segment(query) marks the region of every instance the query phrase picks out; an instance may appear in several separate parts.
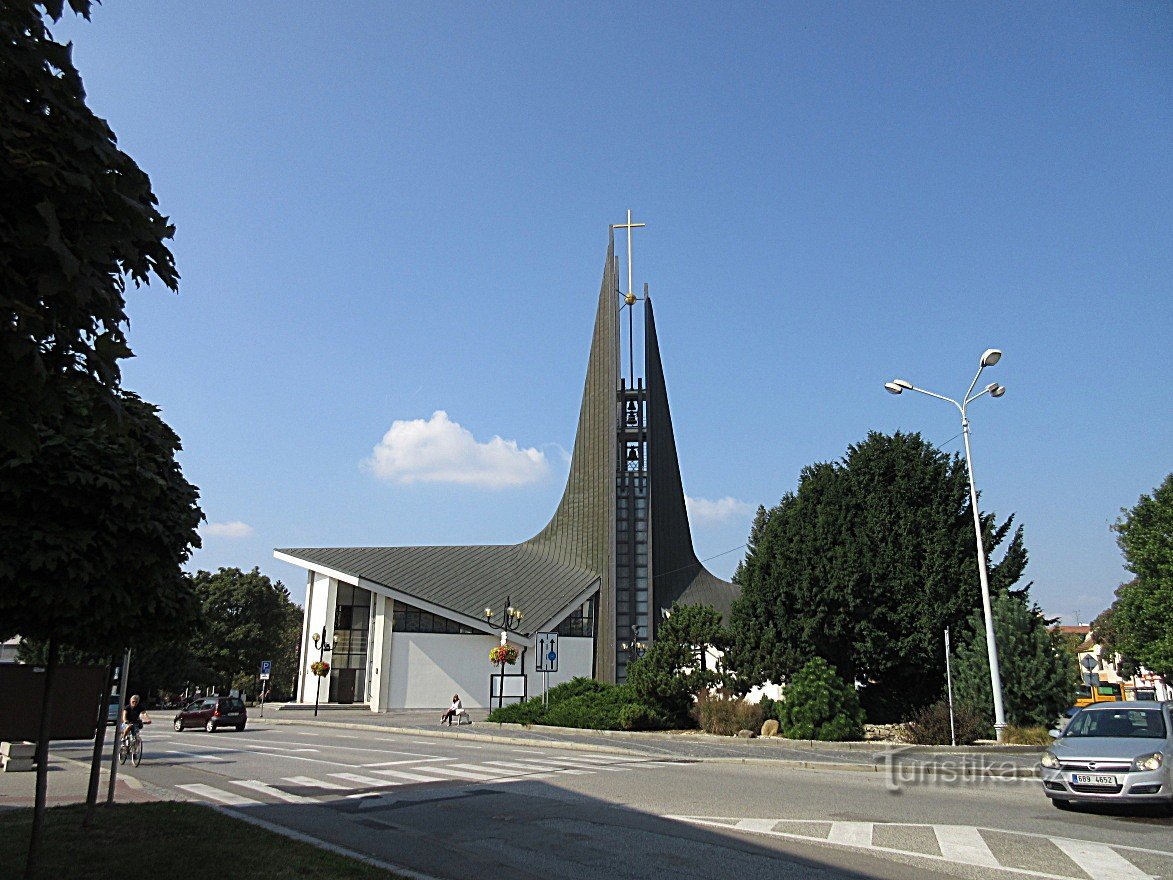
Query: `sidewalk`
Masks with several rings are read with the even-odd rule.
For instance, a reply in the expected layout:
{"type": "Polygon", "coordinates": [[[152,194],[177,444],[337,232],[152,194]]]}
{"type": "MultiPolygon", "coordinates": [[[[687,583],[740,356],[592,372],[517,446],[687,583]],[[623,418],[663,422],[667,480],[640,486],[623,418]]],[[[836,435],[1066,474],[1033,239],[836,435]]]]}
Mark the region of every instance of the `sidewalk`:
{"type": "MultiPolygon", "coordinates": [[[[84,761],[77,757],[84,753],[69,748],[70,744],[54,743],[50,749],[46,804],[55,806],[85,802],[88,788],[90,766],[88,750],[84,761]],[[62,747],[69,750],[69,754],[62,754],[62,747]]],[[[0,810],[34,806],[36,772],[0,772],[0,810]]],[[[115,789],[115,803],[141,802],[161,800],[136,779],[123,773],[124,768],[120,766],[115,789]]],[[[108,751],[104,756],[99,789],[98,804],[105,804],[109,781],[109,756],[108,751]]]]}
{"type": "Polygon", "coordinates": [[[343,729],[381,730],[386,732],[593,751],[630,752],[644,756],[675,760],[765,762],[815,769],[881,771],[896,765],[931,773],[935,767],[955,772],[960,766],[977,775],[1033,776],[1043,747],[1004,745],[958,747],[938,746],[912,746],[881,742],[830,743],[769,738],[744,739],[709,735],[699,731],[601,731],[485,722],[488,709],[470,709],[473,725],[449,727],[438,723],[441,710],[398,710],[375,714],[366,709],[330,708],[314,717],[312,709],[287,707],[273,712],[267,706],[264,721],[280,724],[293,723],[343,729]]]}

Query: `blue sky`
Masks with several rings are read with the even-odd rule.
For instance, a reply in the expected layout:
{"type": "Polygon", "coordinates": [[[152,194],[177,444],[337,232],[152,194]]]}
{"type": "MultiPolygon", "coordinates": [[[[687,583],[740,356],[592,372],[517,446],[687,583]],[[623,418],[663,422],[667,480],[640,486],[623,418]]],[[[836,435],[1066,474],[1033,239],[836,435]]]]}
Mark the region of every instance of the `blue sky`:
{"type": "Polygon", "coordinates": [[[1006,353],[989,375],[1010,390],[972,410],[975,469],[985,508],[1024,524],[1035,597],[1050,613],[1088,622],[1127,576],[1109,524],[1173,470],[1170,365],[1173,204],[1173,7],[1162,3],[985,4],[493,4],[453,3],[247,4],[107,1],[88,22],[62,21],[93,106],[152,179],[163,210],[177,225],[178,298],[158,287],[131,293],[129,386],[157,404],[183,438],[185,474],[200,487],[208,524],[193,566],[258,566],[303,595],[304,574],[270,556],[275,546],[509,543],[536,533],[554,510],[566,475],[607,233],[629,207],[648,227],[636,233],[635,282],[652,287],[687,495],[697,500],[693,540],[716,574],[731,575],[754,508],[793,490],[805,464],[837,458],[870,431],[918,431],[951,452],[962,449],[956,414],[945,403],[881,390],[896,375],[951,396],[962,394],[987,346],[1006,353]]]}

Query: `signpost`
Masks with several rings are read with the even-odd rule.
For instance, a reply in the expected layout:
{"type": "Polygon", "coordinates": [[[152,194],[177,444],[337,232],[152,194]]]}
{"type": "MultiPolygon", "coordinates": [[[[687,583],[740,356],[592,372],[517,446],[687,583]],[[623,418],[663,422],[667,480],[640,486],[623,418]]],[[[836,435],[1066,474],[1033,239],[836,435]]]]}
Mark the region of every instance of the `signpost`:
{"type": "Polygon", "coordinates": [[[265,696],[267,687],[266,682],[270,679],[272,664],[272,660],[262,660],[260,666],[260,714],[263,718],[265,696]]]}
{"type": "Polygon", "coordinates": [[[535,670],[544,673],[543,705],[548,705],[549,678],[550,672],[558,672],[558,634],[554,632],[540,632],[535,635],[538,647],[535,670]]]}
{"type": "Polygon", "coordinates": [[[1089,686],[1093,686],[1098,683],[1098,677],[1091,672],[1098,666],[1096,659],[1090,654],[1084,656],[1080,662],[1084,669],[1086,670],[1084,676],[1085,681],[1089,686]]]}

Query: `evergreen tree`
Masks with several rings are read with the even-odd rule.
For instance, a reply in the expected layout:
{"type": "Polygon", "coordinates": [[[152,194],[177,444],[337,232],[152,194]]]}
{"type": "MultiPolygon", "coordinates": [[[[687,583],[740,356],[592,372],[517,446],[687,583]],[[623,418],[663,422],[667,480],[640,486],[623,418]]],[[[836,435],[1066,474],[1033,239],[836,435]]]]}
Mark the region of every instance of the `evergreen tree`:
{"type": "MultiPolygon", "coordinates": [[[[981,605],[965,462],[933,447],[916,434],[885,435],[873,432],[837,462],[812,464],[801,472],[798,489],[756,518],[747,551],[735,577],[742,590],[731,613],[732,644],[729,661],[741,689],[767,681],[784,683],[813,656],[825,658],[845,681],[866,683],[860,697],[874,721],[898,720],[940,696],[944,681],[943,632],[948,625],[958,637],[968,630],[971,611],[981,605]]],[[[987,553],[1007,542],[1002,561],[990,566],[993,589],[1005,592],[1018,581],[1028,560],[1020,528],[1013,530],[1013,516],[998,525],[991,513],[981,515],[987,553]]]]}
{"type": "MultiPolygon", "coordinates": [[[[1076,680],[1073,674],[1075,660],[1060,635],[1051,631],[1052,621],[1046,620],[1037,606],[1029,605],[1020,595],[1001,594],[992,597],[992,608],[1002,684],[1004,712],[1008,723],[1023,726],[1050,726],[1075,699],[1076,680]]],[[[971,617],[972,633],[956,648],[953,668],[954,690],[957,702],[971,708],[989,721],[989,734],[993,733],[993,703],[983,613],[979,608],[971,617]]]]}
{"type": "Polygon", "coordinates": [[[628,667],[627,681],[638,701],[654,709],[659,715],[678,723],[685,723],[695,695],[720,683],[723,679],[722,671],[706,668],[705,651],[708,646],[722,651],[727,645],[727,632],[721,627],[721,615],[709,606],[674,604],[668,618],[661,623],[646,654],[628,667]]]}
{"type": "Polygon", "coordinates": [[[787,687],[782,702],[776,704],[781,733],[785,738],[830,741],[863,740],[865,716],[854,687],[842,680],[825,660],[816,656],[796,673],[787,687]]]}

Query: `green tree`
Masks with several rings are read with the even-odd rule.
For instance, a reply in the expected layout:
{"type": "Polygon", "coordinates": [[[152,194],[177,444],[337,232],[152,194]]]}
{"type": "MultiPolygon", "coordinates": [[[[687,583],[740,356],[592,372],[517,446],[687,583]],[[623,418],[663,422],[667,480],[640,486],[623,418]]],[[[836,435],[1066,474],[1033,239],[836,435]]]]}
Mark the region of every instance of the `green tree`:
{"type": "MultiPolygon", "coordinates": [[[[141,647],[185,635],[197,605],[179,568],[200,541],[196,530],[201,518],[196,488],[186,481],[175,458],[180,441],[151,406],[128,392],[111,393],[86,375],[61,383],[61,406],[43,411],[29,429],[34,442],[0,459],[0,639],[17,634],[47,642],[47,668],[38,737],[36,794],[26,876],[34,876],[43,830],[47,782],[49,718],[52,711],[58,648],[63,646],[108,657],[124,647],[141,647]]],[[[96,802],[98,752],[106,729],[102,724],[95,747],[88,806],[96,802]]]]}
{"type": "Polygon", "coordinates": [[[781,733],[785,738],[830,741],[863,740],[865,718],[855,687],[842,680],[824,659],[816,657],[806,663],[792,678],[785,690],[783,702],[775,703],[781,733]]]}
{"type": "Polygon", "coordinates": [[[198,492],[184,477],[175,457],[181,446],[177,435],[158,417],[156,408],[128,392],[116,392],[117,411],[107,405],[108,393],[86,376],[72,380],[62,409],[34,424],[38,448],[0,463],[0,637],[18,634],[105,656],[123,647],[139,648],[185,636],[196,615],[196,599],[180,568],[195,547],[200,546],[198,492]]]}
{"type": "Polygon", "coordinates": [[[215,573],[199,570],[190,580],[201,606],[203,622],[193,648],[200,661],[220,684],[255,692],[260,663],[264,660],[273,660],[272,679],[279,686],[291,680],[296,670],[298,640],[300,635],[302,615],[300,607],[290,600],[289,593],[280,580],[275,582],[255,568],[248,572],[222,567],[215,573]]]}
{"type": "MultiPolygon", "coordinates": [[[[1073,675],[1075,660],[1060,634],[1051,629],[1052,622],[1045,618],[1037,606],[1030,606],[1021,595],[1002,594],[991,597],[1002,684],[1004,711],[1008,723],[1025,726],[1051,726],[1064,710],[1074,702],[1077,681],[1073,675]]],[[[972,632],[956,649],[953,670],[955,696],[958,702],[975,710],[990,723],[988,733],[992,735],[993,703],[983,613],[978,609],[971,617],[972,632]]]]}
{"type": "MultiPolygon", "coordinates": [[[[957,637],[969,628],[969,613],[980,604],[973,527],[965,462],[934,447],[915,434],[872,434],[851,448],[840,462],[817,463],[802,470],[797,490],[755,518],[746,555],[734,578],[742,588],[731,615],[732,644],[729,661],[742,689],[767,681],[784,683],[814,655],[826,659],[845,681],[867,683],[860,696],[873,721],[897,720],[939,697],[944,682],[943,631],[948,625],[957,637]]],[[[1001,561],[991,565],[991,589],[1003,593],[1020,579],[1027,557],[1020,528],[1011,533],[1013,516],[999,525],[992,514],[981,515],[988,554],[1006,542],[1001,561]]]]}
{"type": "Polygon", "coordinates": [[[647,705],[666,718],[677,723],[686,723],[695,695],[722,682],[724,677],[721,669],[708,669],[704,653],[709,646],[724,651],[729,637],[721,624],[721,615],[709,606],[675,604],[666,620],[660,623],[656,636],[644,656],[628,667],[627,682],[639,702],[647,705]]]}
{"type": "Polygon", "coordinates": [[[1110,610],[1113,648],[1153,672],[1163,676],[1167,682],[1173,682],[1173,589],[1173,474],[1169,474],[1151,495],[1143,495],[1132,509],[1125,509],[1114,527],[1129,570],[1135,574],[1135,579],[1117,589],[1116,598],[1110,610]]]}
{"type": "MultiPolygon", "coordinates": [[[[160,212],[147,175],[118,146],[113,130],[87,107],[81,79],[71,60],[71,47],[54,41],[44,19],[61,20],[63,0],[6,0],[0,6],[0,210],[0,412],[0,457],[37,446],[33,426],[69,403],[70,387],[59,379],[72,375],[90,376],[109,392],[107,403],[117,406],[118,361],[131,355],[126,338],[125,279],[140,285],[154,277],[174,291],[179,278],[166,243],[175,230],[160,212]]],[[[91,0],[69,0],[69,7],[88,19],[91,0]]]]}

